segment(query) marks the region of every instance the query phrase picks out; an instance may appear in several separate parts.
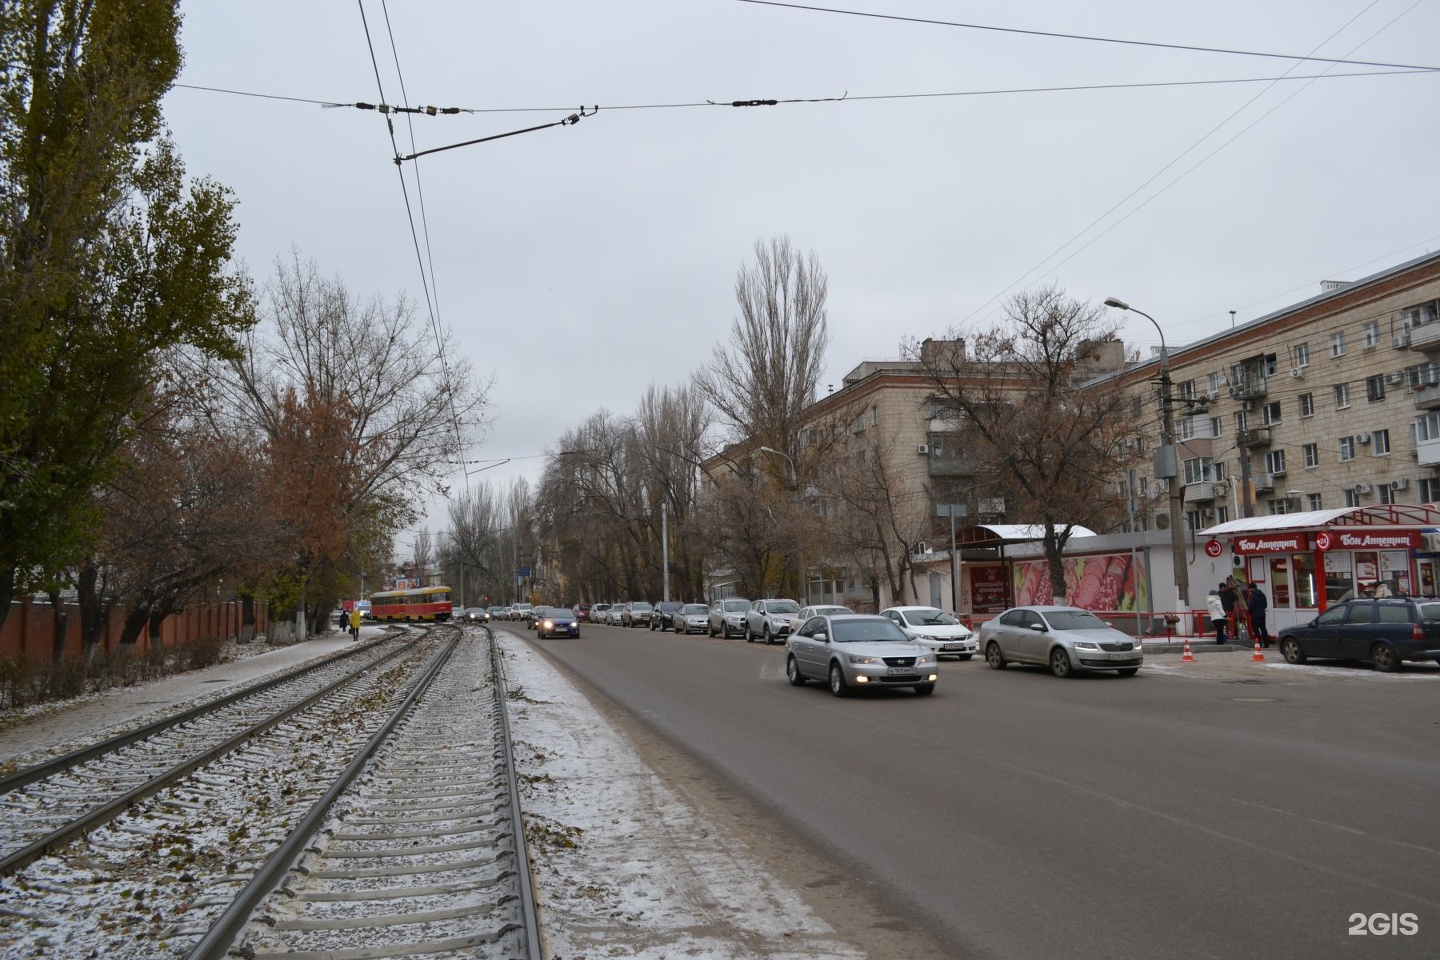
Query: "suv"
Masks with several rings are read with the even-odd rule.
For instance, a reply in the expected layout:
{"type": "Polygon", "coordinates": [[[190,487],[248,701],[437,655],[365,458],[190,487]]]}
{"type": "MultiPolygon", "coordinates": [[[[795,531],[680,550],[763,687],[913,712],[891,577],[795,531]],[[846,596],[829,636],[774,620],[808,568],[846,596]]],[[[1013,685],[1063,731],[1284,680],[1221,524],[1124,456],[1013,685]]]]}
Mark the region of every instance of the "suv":
{"type": "Polygon", "coordinates": [[[662,632],[668,629],[676,629],[675,617],[685,605],[679,602],[669,601],[663,601],[655,605],[649,621],[651,631],[658,630],[662,632]]]}
{"type": "Polygon", "coordinates": [[[1402,661],[1440,660],[1440,599],[1397,598],[1357,599],[1335,603],[1308,623],[1283,628],[1277,636],[1279,651],[1290,664],[1304,664],[1310,657],[1361,660],[1369,660],[1378,671],[1391,672],[1399,669],[1402,661]]]}
{"type": "Polygon", "coordinates": [[[744,635],[747,642],[752,642],[758,638],[763,639],[766,644],[770,644],[788,635],[792,628],[794,618],[800,608],[796,601],[787,599],[761,599],[753,602],[745,615],[744,635]]]}
{"type": "Polygon", "coordinates": [[[750,606],[750,600],[738,598],[730,598],[714,601],[711,605],[709,615],[709,636],[714,637],[718,634],[728,638],[732,632],[743,635],[745,627],[745,616],[750,606]]]}
{"type": "Polygon", "coordinates": [[[622,614],[622,625],[628,627],[642,626],[649,623],[654,609],[649,602],[641,601],[634,601],[625,604],[622,614]]]}

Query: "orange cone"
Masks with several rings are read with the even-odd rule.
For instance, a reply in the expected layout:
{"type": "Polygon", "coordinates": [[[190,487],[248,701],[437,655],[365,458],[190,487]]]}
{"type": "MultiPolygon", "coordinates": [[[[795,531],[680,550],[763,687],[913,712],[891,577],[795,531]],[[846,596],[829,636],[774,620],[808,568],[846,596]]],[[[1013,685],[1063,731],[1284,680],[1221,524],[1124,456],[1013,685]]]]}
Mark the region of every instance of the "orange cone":
{"type": "Polygon", "coordinates": [[[1263,654],[1259,638],[1256,636],[1252,656],[1252,662],[1266,662],[1266,658],[1263,654]]]}
{"type": "Polygon", "coordinates": [[[1196,662],[1196,658],[1193,654],[1187,635],[1184,640],[1181,662],[1196,662]]]}

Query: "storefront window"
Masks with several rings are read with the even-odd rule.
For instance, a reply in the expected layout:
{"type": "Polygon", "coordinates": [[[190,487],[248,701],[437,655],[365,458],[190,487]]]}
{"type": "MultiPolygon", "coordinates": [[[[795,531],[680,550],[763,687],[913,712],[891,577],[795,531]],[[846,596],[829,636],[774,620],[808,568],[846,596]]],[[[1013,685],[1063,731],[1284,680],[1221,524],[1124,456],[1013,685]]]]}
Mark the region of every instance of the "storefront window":
{"type": "Polygon", "coordinates": [[[1392,592],[1403,595],[1412,593],[1408,551],[1382,551],[1380,555],[1380,579],[1386,583],[1392,592]]]}
{"type": "Polygon", "coordinates": [[[1270,604],[1275,607],[1289,607],[1291,600],[1291,588],[1288,561],[1284,556],[1275,556],[1270,558],[1269,583],[1271,594],[1269,600],[1270,604]]]}
{"type": "Polygon", "coordinates": [[[1327,605],[1334,603],[1354,589],[1352,570],[1351,554],[1344,551],[1334,551],[1324,554],[1325,576],[1325,585],[1327,605]]]}
{"type": "Polygon", "coordinates": [[[1313,609],[1317,607],[1317,586],[1313,556],[1309,554],[1295,554],[1291,556],[1290,567],[1293,577],[1294,605],[1296,609],[1313,609]]]}

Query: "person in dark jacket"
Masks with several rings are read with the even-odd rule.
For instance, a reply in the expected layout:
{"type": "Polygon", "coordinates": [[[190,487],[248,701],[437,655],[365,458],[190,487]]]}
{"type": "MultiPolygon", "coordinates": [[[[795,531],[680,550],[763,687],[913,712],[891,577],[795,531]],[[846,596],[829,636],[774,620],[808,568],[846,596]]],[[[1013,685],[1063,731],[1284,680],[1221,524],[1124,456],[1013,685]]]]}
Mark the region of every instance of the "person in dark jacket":
{"type": "Polygon", "coordinates": [[[1237,594],[1233,577],[1229,577],[1219,585],[1219,594],[1229,629],[1229,636],[1233,638],[1239,638],[1236,613],[1237,609],[1237,594]]]}
{"type": "Polygon", "coordinates": [[[1265,596],[1256,583],[1250,582],[1245,594],[1245,601],[1252,629],[1261,646],[1268,648],[1272,642],[1266,624],[1266,613],[1268,602],[1265,596]]]}

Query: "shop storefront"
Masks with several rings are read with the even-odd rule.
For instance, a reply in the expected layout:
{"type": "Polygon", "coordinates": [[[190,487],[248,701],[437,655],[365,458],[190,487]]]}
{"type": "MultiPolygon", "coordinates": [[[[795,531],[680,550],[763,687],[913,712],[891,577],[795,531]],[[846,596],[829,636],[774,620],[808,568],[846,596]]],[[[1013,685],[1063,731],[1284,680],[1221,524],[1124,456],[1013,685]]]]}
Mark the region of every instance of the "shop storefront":
{"type": "Polygon", "coordinates": [[[1199,537],[1208,537],[1207,552],[1217,556],[1227,544],[1234,558],[1236,578],[1257,584],[1268,598],[1270,630],[1308,621],[1335,601],[1380,587],[1394,594],[1436,595],[1436,568],[1440,558],[1440,512],[1430,505],[1394,504],[1249,518],[1232,521],[1200,531],[1199,537]]]}

